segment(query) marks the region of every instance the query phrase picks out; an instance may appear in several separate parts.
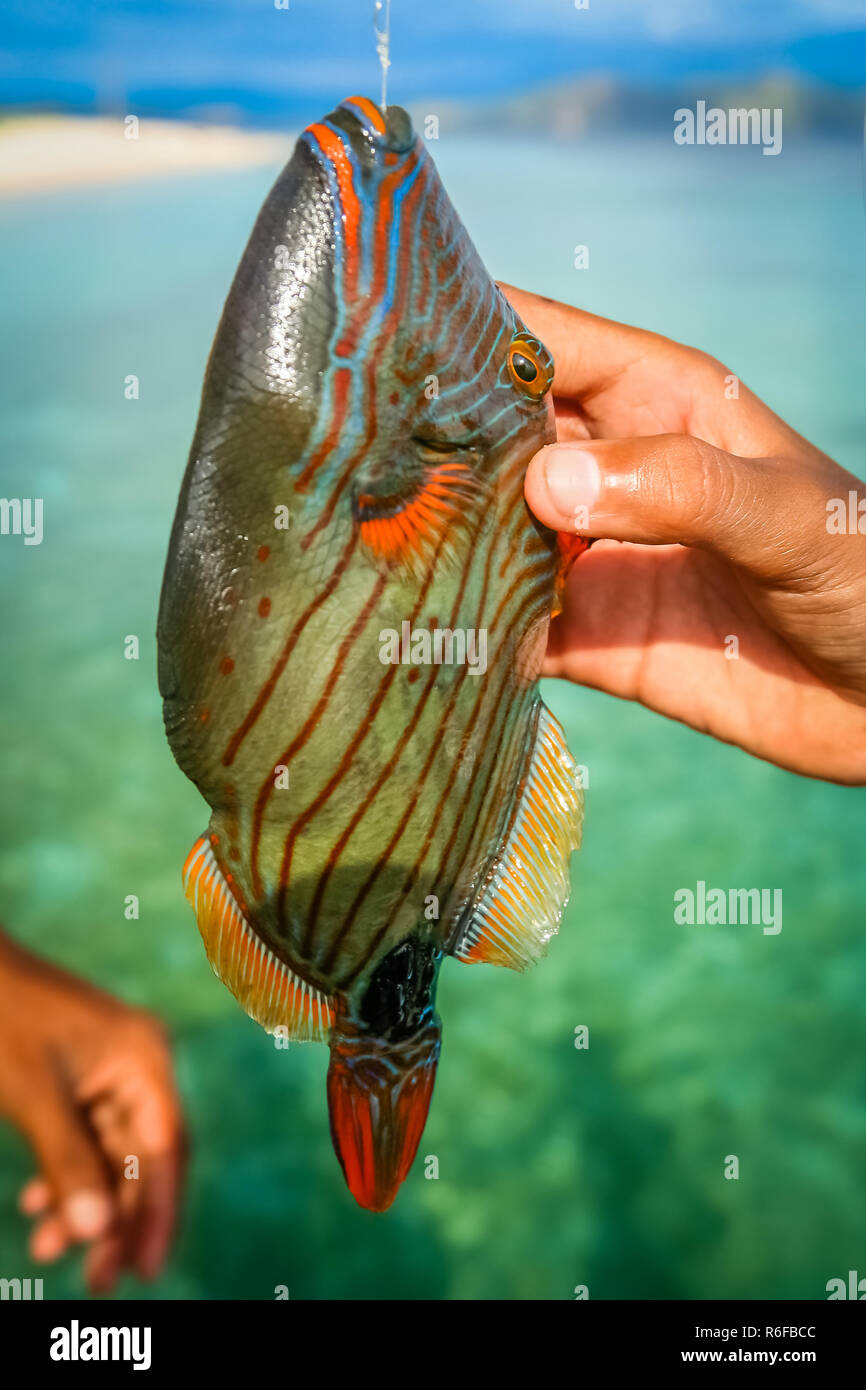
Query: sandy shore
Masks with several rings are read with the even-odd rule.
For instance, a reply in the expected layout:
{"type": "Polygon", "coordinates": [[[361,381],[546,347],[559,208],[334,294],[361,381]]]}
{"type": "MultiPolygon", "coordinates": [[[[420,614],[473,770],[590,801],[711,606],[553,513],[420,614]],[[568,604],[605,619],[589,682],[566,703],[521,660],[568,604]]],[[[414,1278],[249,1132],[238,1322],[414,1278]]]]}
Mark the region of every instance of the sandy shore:
{"type": "Polygon", "coordinates": [[[141,119],[137,140],[126,136],[123,118],[17,117],[0,122],[0,194],[24,194],[205,170],[284,162],[290,152],[294,138],[287,134],[249,132],[230,127],[202,126],[179,122],[141,119]]]}

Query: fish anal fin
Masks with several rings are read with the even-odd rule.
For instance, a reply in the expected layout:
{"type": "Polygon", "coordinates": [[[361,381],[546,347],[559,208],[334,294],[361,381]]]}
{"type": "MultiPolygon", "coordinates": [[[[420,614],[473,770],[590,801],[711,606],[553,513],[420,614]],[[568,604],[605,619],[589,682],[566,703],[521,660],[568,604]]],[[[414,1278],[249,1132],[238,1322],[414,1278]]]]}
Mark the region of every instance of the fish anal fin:
{"type": "Polygon", "coordinates": [[[334,1016],[330,1000],[321,991],[307,983],[271,950],[251,928],[217,861],[208,837],[203,835],[194,845],[184,865],[183,879],[186,896],[195,911],[198,925],[212,969],[233,994],[247,1014],[271,1034],[282,1027],[291,1039],[324,1041],[328,1039],[334,1016]]]}
{"type": "Polygon", "coordinates": [[[575,764],[565,744],[561,728],[541,700],[533,744],[521,790],[507,828],[502,851],[491,868],[471,910],[471,916],[451,954],[466,963],[490,963],[523,970],[545,953],[548,941],[556,932],[569,895],[569,861],[572,851],[580,846],[583,799],[575,764]]]}

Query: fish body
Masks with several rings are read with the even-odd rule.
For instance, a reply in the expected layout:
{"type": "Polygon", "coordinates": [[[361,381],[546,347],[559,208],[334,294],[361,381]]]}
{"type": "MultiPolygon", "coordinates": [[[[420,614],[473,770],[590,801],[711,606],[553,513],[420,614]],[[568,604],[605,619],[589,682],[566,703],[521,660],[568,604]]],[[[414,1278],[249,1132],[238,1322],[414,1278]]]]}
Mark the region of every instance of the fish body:
{"type": "Polygon", "coordinates": [[[441,1044],[435,985],[444,956],[525,967],[555,932],[568,891],[568,859],[579,838],[581,801],[574,765],[536,687],[562,559],[554,536],[531,518],[522,496],[529,457],[554,438],[550,358],[490,279],[405,112],[355,97],[306,130],[260,212],[226,302],[207,367],[199,416],[170,543],[159,616],[159,672],[167,734],[176,759],[212,808],[210,824],[188,857],[183,876],[213,968],[248,1012],[269,1030],[330,1043],[328,1094],[333,1139],[350,1189],[362,1206],[388,1207],[412,1162],[426,1118],[441,1044]]]}

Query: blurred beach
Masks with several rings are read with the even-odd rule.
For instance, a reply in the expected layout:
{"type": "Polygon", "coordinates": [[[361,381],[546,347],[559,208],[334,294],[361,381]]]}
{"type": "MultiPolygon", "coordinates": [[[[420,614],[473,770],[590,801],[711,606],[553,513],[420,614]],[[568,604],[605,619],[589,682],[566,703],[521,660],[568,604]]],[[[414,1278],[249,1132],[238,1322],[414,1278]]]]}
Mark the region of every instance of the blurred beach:
{"type": "MultiPolygon", "coordinates": [[[[824,1298],[826,1280],[862,1266],[865,1225],[866,793],[795,778],[648,713],[592,692],[549,683],[545,694],[589,776],[584,848],[573,864],[574,896],[548,958],[526,976],[445,962],[439,997],[445,1043],[431,1115],[414,1168],[392,1211],[376,1217],[354,1207],[331,1151],[324,1092],[327,1049],[298,1046],[279,1052],[212,976],[180,884],[180,866],[208,813],[166,748],[155,676],[155,614],[171,519],[196,416],[202,373],[225,293],[264,194],[291,147],[290,137],[152,127],[132,150],[116,128],[65,121],[27,136],[51,152],[31,166],[20,134],[1,208],[0,257],[7,270],[0,380],[3,443],[0,494],[44,498],[44,543],[28,548],[11,536],[2,541],[4,762],[0,902],[9,929],[32,946],[168,1020],[193,1138],[189,1194],[177,1253],[150,1297],[269,1298],[283,1284],[294,1298],[569,1298],[585,1283],[592,1298],[824,1298]],[[697,882],[783,890],[783,931],[675,924],[672,894],[697,882]],[[126,635],[139,635],[141,660],[124,660],[126,635]],[[140,921],[124,919],[127,894],[140,896],[140,921]],[[727,1155],[740,1157],[739,1181],[723,1179],[727,1155]],[[439,1180],[423,1176],[428,1154],[439,1157],[439,1180]],[[139,399],[124,397],[129,374],[139,377],[139,399]],[[589,1050],[574,1047],[579,1026],[589,1026],[589,1050]]],[[[863,313],[866,273],[860,149],[856,142],[795,137],[775,160],[752,148],[675,148],[668,132],[563,143],[528,137],[459,136],[444,129],[431,150],[462,218],[493,275],[699,345],[719,357],[794,426],[860,476],[864,475],[863,313]],[[575,246],[589,247],[589,269],[575,270],[575,246]]],[[[81,1295],[76,1260],[42,1271],[30,1263],[14,1197],[31,1168],[25,1145],[0,1129],[0,1269],[45,1276],[45,1297],[81,1295]]],[[[120,1296],[141,1296],[130,1278],[120,1296]]]]}
{"type": "Polygon", "coordinates": [[[79,117],[49,114],[5,117],[0,123],[0,196],[32,193],[188,173],[274,163],[278,159],[283,141],[279,135],[214,125],[193,125],[185,122],[133,117],[79,117]]]}

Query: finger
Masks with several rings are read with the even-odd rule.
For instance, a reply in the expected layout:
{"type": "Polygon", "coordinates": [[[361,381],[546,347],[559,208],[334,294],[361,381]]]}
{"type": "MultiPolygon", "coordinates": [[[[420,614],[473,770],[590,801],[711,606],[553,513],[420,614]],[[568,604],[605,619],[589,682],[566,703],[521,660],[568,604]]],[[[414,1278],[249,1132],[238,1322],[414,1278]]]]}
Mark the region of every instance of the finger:
{"type": "Polygon", "coordinates": [[[114,1209],[104,1162],[97,1145],[79,1109],[59,1088],[49,1097],[43,1096],[36,1115],[31,1136],[43,1173],[52,1193],[55,1204],[73,1240],[90,1240],[102,1234],[111,1223],[114,1209]]]}
{"type": "Polygon", "coordinates": [[[140,1218],[135,1254],[135,1265],[140,1275],[147,1280],[156,1278],[163,1266],[170,1247],[176,1221],[181,1183],[181,1158],[179,1153],[149,1156],[142,1188],[140,1218]]]}
{"type": "Polygon", "coordinates": [[[69,1243],[69,1234],[63,1219],[53,1212],[37,1225],[30,1236],[29,1247],[32,1258],[39,1262],[54,1262],[65,1252],[69,1243]]]}
{"type": "Polygon", "coordinates": [[[541,338],[553,355],[555,364],[555,393],[576,398],[609,389],[618,379],[639,362],[657,364],[661,369],[691,350],[661,335],[604,318],[566,304],[503,283],[499,286],[529,328],[541,338]]]}
{"type": "Polygon", "coordinates": [[[574,402],[566,398],[558,397],[555,393],[553,400],[554,405],[557,440],[563,442],[585,439],[593,437],[593,432],[582,408],[574,402]]]}
{"type": "Polygon", "coordinates": [[[134,1255],[136,1268],[144,1279],[154,1279],[165,1262],[176,1222],[186,1156],[186,1140],[180,1103],[174,1082],[169,1053],[166,1049],[159,1053],[137,1093],[132,1122],[134,1130],[142,1137],[141,1148],[142,1153],[137,1235],[134,1255]]]}
{"type": "Polygon", "coordinates": [[[36,1216],[42,1214],[50,1208],[52,1201],[51,1188],[42,1176],[31,1179],[22,1189],[19,1198],[19,1209],[23,1215],[36,1216]]]}
{"type": "Polygon", "coordinates": [[[670,430],[703,435],[740,454],[790,452],[807,444],[721,362],[704,352],[661,335],[594,315],[574,307],[504,285],[500,286],[526,323],[551,349],[556,367],[553,388],[559,438],[657,434],[670,430]],[[576,411],[565,408],[568,401],[577,403],[576,411]]]}
{"type": "Polygon", "coordinates": [[[125,1069],[121,1086],[91,1105],[90,1113],[106,1154],[112,1157],[117,1173],[117,1203],[126,1244],[124,1258],[145,1279],[155,1278],[165,1261],[175,1225],[186,1149],[182,1112],[174,1080],[169,1049],[165,1039],[151,1027],[147,1033],[148,1045],[139,1047],[136,1064],[125,1069]],[[134,1155],[139,1160],[135,1172],[127,1171],[127,1158],[134,1155]]]}
{"type": "Polygon", "coordinates": [[[123,1159],[116,1155],[111,1164],[115,1177],[114,1206],[114,1220],[112,1226],[90,1246],[85,1262],[85,1278],[90,1292],[96,1294],[109,1292],[115,1285],[122,1272],[132,1266],[139,1217],[136,1190],[139,1183],[125,1180],[123,1159]]]}
{"type": "MultiPolygon", "coordinates": [[[[89,1105],[88,1118],[98,1138],[108,1171],[111,1175],[114,1193],[114,1224],[102,1239],[95,1242],[86,1264],[87,1277],[94,1282],[94,1291],[104,1291],[113,1285],[120,1271],[133,1264],[141,1221],[140,1178],[130,1172],[129,1158],[140,1156],[131,1120],[135,1110],[122,1088],[104,1095],[89,1105]]],[[[137,1085],[134,1075],[125,1082],[134,1089],[137,1085]]]]}
{"type": "Polygon", "coordinates": [[[649,544],[680,543],[709,550],[747,568],[753,575],[777,582],[800,577],[826,542],[826,500],[818,480],[791,460],[739,458],[694,437],[683,435],[657,435],[643,438],[546,446],[531,461],[526,480],[526,500],[539,519],[551,528],[600,538],[649,544]]]}
{"type": "Polygon", "coordinates": [[[127,1248],[123,1235],[115,1230],[95,1241],[87,1252],[84,1268],[85,1278],[88,1289],[92,1294],[108,1293],[114,1287],[126,1261],[127,1248]]]}

